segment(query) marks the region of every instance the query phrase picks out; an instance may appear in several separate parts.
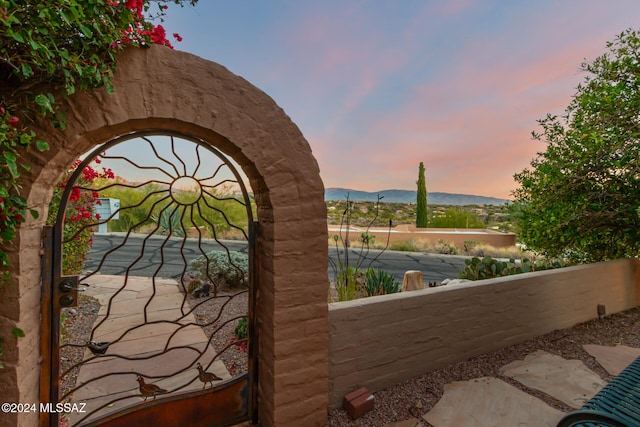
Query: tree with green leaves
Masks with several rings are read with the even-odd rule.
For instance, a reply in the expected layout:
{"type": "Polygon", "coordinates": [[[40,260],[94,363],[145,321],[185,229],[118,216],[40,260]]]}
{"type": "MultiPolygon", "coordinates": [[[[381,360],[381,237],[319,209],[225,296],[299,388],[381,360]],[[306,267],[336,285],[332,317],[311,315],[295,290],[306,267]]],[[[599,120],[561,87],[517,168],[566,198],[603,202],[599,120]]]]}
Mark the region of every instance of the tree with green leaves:
{"type": "Polygon", "coordinates": [[[420,162],[419,169],[419,174],[417,184],[417,199],[416,226],[418,228],[425,228],[428,226],[427,205],[427,196],[425,174],[425,170],[423,162],[420,162]]]}
{"type": "Polygon", "coordinates": [[[591,262],[639,255],[640,249],[640,61],[640,37],[636,30],[628,29],[606,44],[608,51],[590,63],[584,62],[581,67],[588,75],[578,87],[572,100],[561,117],[550,115],[538,122],[542,128],[540,133],[533,132],[534,139],[546,142],[548,147],[531,162],[531,167],[513,176],[520,186],[514,193],[513,211],[520,228],[520,239],[530,248],[551,257],[563,257],[576,262],[591,262]]]}

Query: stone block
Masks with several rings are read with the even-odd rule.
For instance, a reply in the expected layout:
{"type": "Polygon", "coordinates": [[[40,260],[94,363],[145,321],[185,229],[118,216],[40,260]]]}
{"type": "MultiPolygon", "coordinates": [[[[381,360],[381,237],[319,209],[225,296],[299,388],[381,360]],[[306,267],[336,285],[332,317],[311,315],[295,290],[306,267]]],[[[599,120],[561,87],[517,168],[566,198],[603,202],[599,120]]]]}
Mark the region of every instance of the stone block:
{"type": "Polygon", "coordinates": [[[405,273],[403,278],[402,287],[402,292],[410,291],[415,290],[424,289],[424,285],[422,281],[422,271],[410,270],[405,273]]]}

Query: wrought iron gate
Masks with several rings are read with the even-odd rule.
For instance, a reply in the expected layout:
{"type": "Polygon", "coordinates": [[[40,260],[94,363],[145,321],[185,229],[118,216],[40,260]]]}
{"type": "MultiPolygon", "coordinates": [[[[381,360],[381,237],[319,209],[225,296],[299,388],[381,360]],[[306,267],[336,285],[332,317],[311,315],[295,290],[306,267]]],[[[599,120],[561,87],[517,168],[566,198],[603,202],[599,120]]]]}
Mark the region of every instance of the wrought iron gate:
{"type": "Polygon", "coordinates": [[[254,316],[256,299],[255,272],[257,264],[255,252],[257,225],[253,220],[251,200],[239,171],[220,151],[203,141],[162,131],[131,134],[114,139],[88,154],[55,192],[60,204],[55,223],[45,228],[43,248],[42,347],[41,400],[50,409],[41,413],[41,426],[84,425],[99,426],[226,426],[249,420],[257,424],[257,328],[254,316]],[[93,249],[86,255],[82,250],[93,239],[93,249]]]}

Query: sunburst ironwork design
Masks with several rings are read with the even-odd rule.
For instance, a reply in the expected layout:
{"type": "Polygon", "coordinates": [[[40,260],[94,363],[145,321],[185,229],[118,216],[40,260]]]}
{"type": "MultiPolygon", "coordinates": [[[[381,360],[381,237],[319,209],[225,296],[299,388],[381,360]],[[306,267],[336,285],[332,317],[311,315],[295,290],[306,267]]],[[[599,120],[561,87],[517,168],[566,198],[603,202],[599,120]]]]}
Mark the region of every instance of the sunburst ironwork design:
{"type": "Polygon", "coordinates": [[[62,200],[68,200],[71,191],[96,192],[103,199],[119,197],[119,208],[69,233],[64,230],[65,217],[70,218],[71,204],[60,210],[57,218],[55,235],[60,236],[61,256],[71,256],[63,249],[89,228],[94,230],[106,224],[117,232],[102,236],[103,245],[92,250],[78,280],[87,295],[99,302],[100,307],[89,333],[81,338],[64,330],[65,325],[73,325],[79,309],[62,309],[60,355],[73,348],[85,351],[78,361],[59,365],[57,374],[60,379],[76,377],[75,382],[58,392],[58,402],[87,402],[87,412],[67,415],[64,421],[78,426],[123,408],[198,390],[214,393],[247,373],[243,363],[238,371],[223,362],[225,354],[244,346],[252,355],[253,336],[221,344],[215,337],[249,316],[253,299],[250,270],[251,260],[242,261],[241,254],[250,251],[252,216],[251,199],[237,167],[218,150],[202,141],[178,135],[145,133],[118,138],[87,155],[69,181],[62,200]],[[84,186],[76,184],[81,170],[95,159],[114,170],[115,178],[84,186]],[[234,245],[224,238],[231,235],[245,244],[241,252],[232,250],[234,245]],[[228,307],[238,305],[240,299],[245,312],[227,314],[228,307]],[[196,285],[205,286],[208,292],[200,292],[197,299],[190,295],[196,285]],[[215,263],[222,258],[230,274],[216,270],[215,263]]]}

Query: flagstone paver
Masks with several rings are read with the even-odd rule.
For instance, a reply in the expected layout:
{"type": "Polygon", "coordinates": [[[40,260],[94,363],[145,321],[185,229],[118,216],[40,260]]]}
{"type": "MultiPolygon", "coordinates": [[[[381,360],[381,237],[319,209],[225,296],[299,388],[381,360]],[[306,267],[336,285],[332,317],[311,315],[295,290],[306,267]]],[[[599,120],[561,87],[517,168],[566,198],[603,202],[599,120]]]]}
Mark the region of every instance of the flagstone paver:
{"type": "MultiPolygon", "coordinates": [[[[447,384],[441,399],[423,419],[436,427],[463,426],[467,427],[512,426],[524,427],[529,426],[555,426],[564,414],[536,398],[498,379],[489,376],[468,381],[447,384]]],[[[522,360],[511,363],[501,368],[501,373],[517,380],[529,388],[539,390],[564,402],[573,407],[580,407],[607,383],[580,361],[569,360],[540,350],[527,356],[522,360]]],[[[585,345],[584,347],[611,375],[616,375],[636,358],[640,356],[640,349],[620,345],[614,346],[585,345]]]]}
{"type": "Polygon", "coordinates": [[[423,416],[424,420],[436,427],[491,427],[502,426],[525,427],[554,427],[564,414],[560,411],[551,407],[542,401],[497,378],[483,377],[472,380],[452,383],[445,385],[443,396],[430,412],[423,416]]]}
{"type": "Polygon", "coordinates": [[[602,380],[598,375],[585,366],[581,360],[568,360],[556,355],[551,354],[542,350],[539,350],[526,356],[524,360],[515,361],[501,368],[501,373],[518,381],[526,386],[546,393],[576,409],[580,407],[606,385],[606,381],[602,380]]]}
{"type": "Polygon", "coordinates": [[[624,369],[637,358],[640,357],[640,349],[622,345],[612,346],[605,346],[589,344],[582,346],[586,351],[597,360],[597,361],[610,375],[615,376],[619,374],[624,369]]]}
{"type": "MultiPolygon", "coordinates": [[[[102,408],[89,419],[141,402],[136,372],[144,375],[146,383],[153,383],[171,392],[198,390],[204,388],[195,365],[199,361],[207,372],[211,372],[223,379],[231,378],[222,361],[214,360],[216,353],[208,338],[191,313],[177,282],[170,279],[154,279],[132,276],[119,276],[95,275],[83,282],[89,285],[86,294],[98,299],[101,305],[97,318],[94,324],[93,341],[110,343],[105,355],[96,356],[87,349],[84,357],[87,362],[81,366],[76,382],[78,389],[73,394],[73,402],[87,402],[86,411],[102,408]],[[166,375],[172,375],[167,378],[159,378],[166,375]]],[[[72,415],[72,421],[77,421],[80,415],[72,415]]]]}

